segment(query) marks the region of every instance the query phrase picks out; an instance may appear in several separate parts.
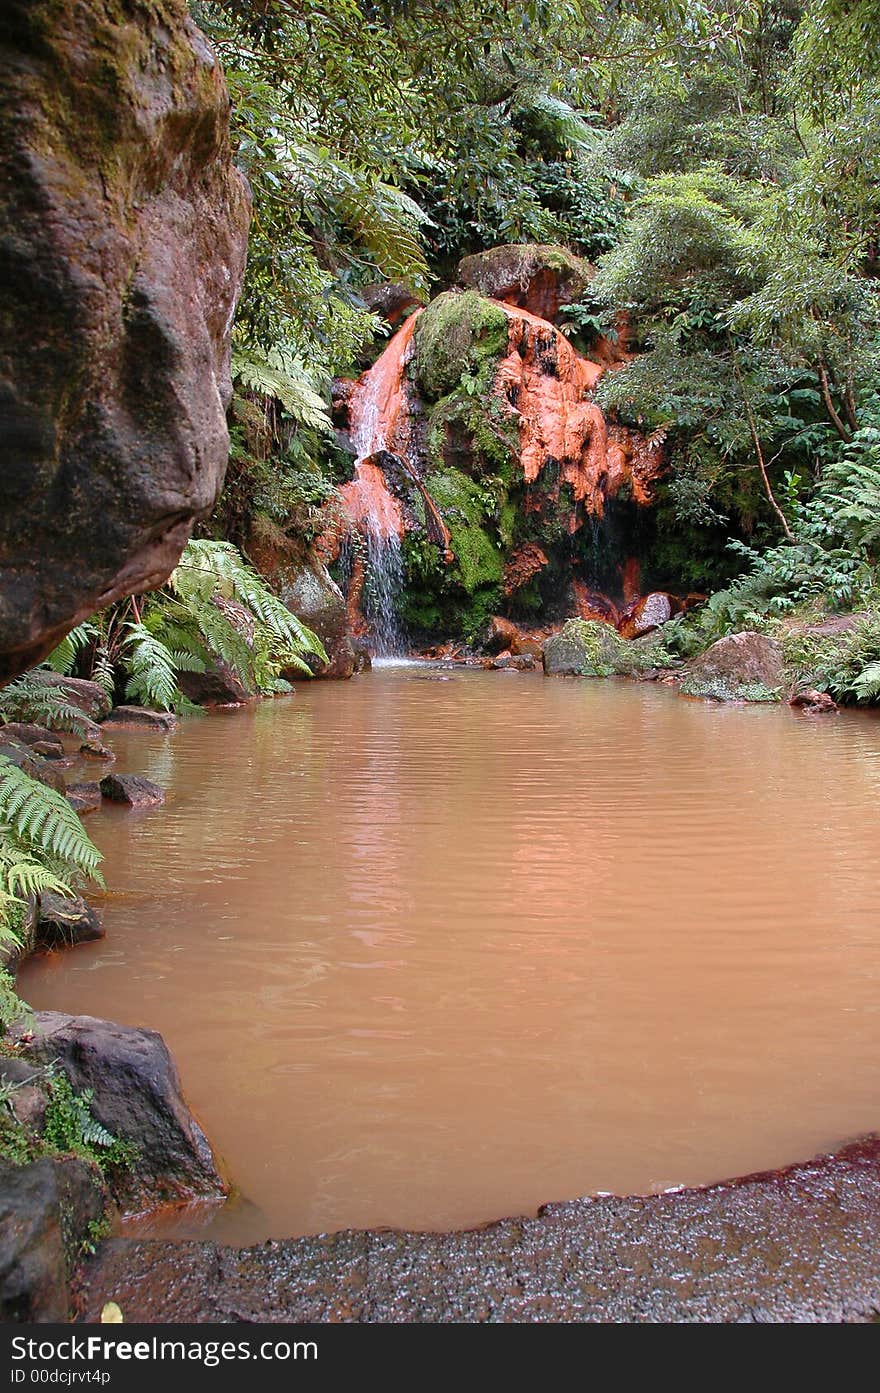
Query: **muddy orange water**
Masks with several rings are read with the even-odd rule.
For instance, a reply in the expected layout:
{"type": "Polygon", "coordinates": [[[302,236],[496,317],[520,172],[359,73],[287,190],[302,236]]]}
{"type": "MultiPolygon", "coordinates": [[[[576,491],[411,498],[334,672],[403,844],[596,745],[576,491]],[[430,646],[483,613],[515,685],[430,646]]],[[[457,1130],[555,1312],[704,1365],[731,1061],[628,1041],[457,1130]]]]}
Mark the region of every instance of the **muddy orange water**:
{"type": "Polygon", "coordinates": [[[292,698],[185,722],[175,735],[113,734],[119,769],[143,772],[169,789],[168,807],[141,815],[110,808],[87,823],[107,857],[106,941],[25,965],[20,987],[35,1006],[85,1012],[160,1029],[175,1054],[189,1099],[246,1198],[232,1232],[240,1241],[356,1226],[452,1227],[533,1210],[541,1203],[601,1190],[634,1192],[707,1181],[806,1157],[880,1124],[880,721],[863,713],[811,719],[782,707],[736,707],[689,701],[652,686],[407,667],[377,670],[347,683],[302,684],[292,698]]]}

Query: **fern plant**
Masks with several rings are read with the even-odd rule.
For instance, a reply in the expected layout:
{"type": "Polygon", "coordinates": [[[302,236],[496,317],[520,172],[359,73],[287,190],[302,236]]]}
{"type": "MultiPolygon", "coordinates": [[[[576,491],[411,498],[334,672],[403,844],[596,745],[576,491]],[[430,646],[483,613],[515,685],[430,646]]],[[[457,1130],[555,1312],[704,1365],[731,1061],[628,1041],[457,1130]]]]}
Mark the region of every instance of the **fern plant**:
{"type": "MultiPolygon", "coordinates": [[[[42,784],[4,758],[0,756],[0,952],[22,943],[27,910],[46,890],[67,896],[87,880],[104,884],[99,868],[102,856],[85,831],[81,821],[62,795],[42,784]]],[[[11,974],[4,969],[0,971],[0,1033],[28,1010],[16,995],[11,974]]]]}
{"type": "Polygon", "coordinates": [[[254,345],[237,347],[232,356],[232,377],[240,386],[261,396],[278,400],[297,425],[318,431],[326,436],[332,435],[333,429],[328,407],[302,362],[287,345],[279,345],[265,351],[254,345]]]}
{"type": "MultiPolygon", "coordinates": [[[[63,795],[32,778],[4,757],[0,757],[0,836],[6,861],[18,850],[24,853],[24,860],[14,864],[5,874],[9,893],[20,893],[28,878],[27,858],[36,858],[59,878],[92,879],[102,883],[99,868],[102,856],[87,834],[80,819],[63,795]]],[[[59,888],[46,885],[39,887],[32,884],[30,892],[38,888],[59,888]]]]}
{"type": "MultiPolygon", "coordinates": [[[[95,725],[78,706],[74,705],[61,687],[46,684],[29,672],[0,689],[0,720],[32,722],[53,730],[75,734],[84,740],[91,740],[95,733],[95,725]]],[[[58,663],[70,661],[67,672],[71,671],[79,649],[76,645],[69,645],[63,658],[56,656],[58,649],[51,656],[58,663]]],[[[55,671],[66,671],[60,666],[55,671]]]]}
{"type": "MultiPolygon", "coordinates": [[[[279,674],[290,669],[310,677],[309,656],[328,661],[321,641],[272,592],[231,543],[204,539],[190,541],[165,587],[140,598],[127,600],[96,616],[55,650],[48,660],[55,671],[69,673],[76,667],[109,692],[152,708],[192,713],[198,709],[180,691],[180,673],[201,673],[217,662],[226,664],[250,691],[269,693],[289,689],[279,674]]],[[[53,713],[53,727],[95,731],[93,726],[53,688],[47,688],[28,675],[0,694],[0,714],[5,693],[12,692],[8,710],[28,711],[28,720],[53,713]]]]}

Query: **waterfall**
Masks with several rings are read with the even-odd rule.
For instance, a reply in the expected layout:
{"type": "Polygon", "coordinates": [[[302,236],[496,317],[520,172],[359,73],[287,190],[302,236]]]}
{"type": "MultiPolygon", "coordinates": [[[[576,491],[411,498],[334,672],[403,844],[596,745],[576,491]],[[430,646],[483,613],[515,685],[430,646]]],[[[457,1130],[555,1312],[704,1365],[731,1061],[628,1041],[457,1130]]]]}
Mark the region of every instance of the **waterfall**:
{"type": "Polygon", "coordinates": [[[419,310],[408,319],[370,370],[358,381],[350,403],[351,440],[356,455],[354,480],[341,490],[349,516],[364,542],[363,573],[355,580],[358,568],[353,566],[350,596],[359,604],[379,656],[399,656],[406,651],[406,642],[397,610],[404,579],[402,550],[403,518],[399,502],[388,489],[384,474],[374,457],[393,446],[400,450],[406,445],[398,438],[407,426],[404,371],[419,310]]]}

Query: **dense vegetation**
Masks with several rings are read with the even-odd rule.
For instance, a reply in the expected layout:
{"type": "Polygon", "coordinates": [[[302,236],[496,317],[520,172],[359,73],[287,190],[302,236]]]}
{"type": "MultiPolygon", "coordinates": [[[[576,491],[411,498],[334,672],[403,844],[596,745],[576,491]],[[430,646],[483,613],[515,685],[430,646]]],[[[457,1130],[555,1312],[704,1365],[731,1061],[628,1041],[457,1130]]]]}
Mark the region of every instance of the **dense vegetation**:
{"type": "MultiPolygon", "coordinates": [[[[637,360],[602,384],[604,407],[668,439],[671,463],[647,546],[649,573],[662,583],[709,589],[732,579],[745,563],[728,539],[773,552],[765,582],[776,610],[822,590],[833,604],[862,604],[871,588],[871,541],[827,513],[843,468],[876,465],[878,354],[878,80],[873,3],[627,4],[483,4],[353,0],[329,8],[315,0],[217,1],[196,9],[218,46],[231,85],[239,150],[257,197],[248,282],[237,326],[235,437],[230,482],[213,531],[242,540],[242,518],[261,511],[284,529],[301,531],[351,465],[332,444],[326,407],[330,375],[356,372],[382,340],[370,288],[386,280],[403,282],[419,300],[446,285],[460,256],[505,241],[556,241],[598,263],[600,273],[567,318],[578,343],[625,324],[637,360]],[[825,501],[819,526],[811,500],[820,484],[825,501]],[[837,568],[859,580],[842,587],[837,568]]],[[[864,495],[846,506],[870,509],[871,481],[863,474],[864,495]]]]}

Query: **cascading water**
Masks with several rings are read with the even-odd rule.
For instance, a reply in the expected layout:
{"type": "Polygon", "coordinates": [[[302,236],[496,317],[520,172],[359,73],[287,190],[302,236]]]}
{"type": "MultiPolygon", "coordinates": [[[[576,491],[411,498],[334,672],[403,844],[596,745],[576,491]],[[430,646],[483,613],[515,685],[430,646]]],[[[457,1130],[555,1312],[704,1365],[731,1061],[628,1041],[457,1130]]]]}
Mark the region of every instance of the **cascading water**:
{"type": "Polygon", "coordinates": [[[398,332],[376,363],[359,381],[350,405],[351,441],[355,451],[355,478],[342,491],[346,508],[363,542],[362,555],[353,559],[349,594],[352,607],[358,605],[368,624],[377,656],[399,656],[407,649],[398,609],[404,578],[402,543],[404,527],[400,504],[388,488],[376,455],[393,447],[402,448],[395,432],[406,423],[404,369],[419,311],[415,312],[398,332]]]}
{"type": "Polygon", "coordinates": [[[385,537],[369,527],[366,534],[366,576],[362,604],[362,608],[374,640],[376,655],[380,657],[396,657],[406,653],[407,643],[398,614],[398,605],[404,582],[404,572],[401,539],[395,534],[385,537]]]}

